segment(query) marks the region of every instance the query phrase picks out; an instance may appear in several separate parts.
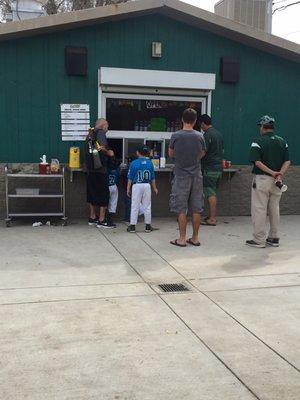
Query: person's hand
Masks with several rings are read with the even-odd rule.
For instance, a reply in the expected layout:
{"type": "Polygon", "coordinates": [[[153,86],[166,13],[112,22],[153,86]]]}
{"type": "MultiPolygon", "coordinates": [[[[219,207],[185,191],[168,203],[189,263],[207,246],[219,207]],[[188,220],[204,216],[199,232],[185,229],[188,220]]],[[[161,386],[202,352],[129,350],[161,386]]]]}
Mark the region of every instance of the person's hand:
{"type": "Polygon", "coordinates": [[[127,196],[130,197],[131,197],[131,193],[129,189],[129,192],[127,189],[127,196]]]}
{"type": "Polygon", "coordinates": [[[275,181],[277,182],[278,181],[282,181],[283,179],[283,175],[280,173],[275,176],[275,181]]]}
{"type": "Polygon", "coordinates": [[[275,173],[274,171],[273,178],[274,176],[275,180],[279,180],[277,179],[280,178],[282,179],[282,175],[280,171],[276,171],[275,173]]]}
{"type": "Polygon", "coordinates": [[[108,150],[107,152],[107,156],[112,157],[114,157],[114,153],[113,150],[108,150]]]}
{"type": "Polygon", "coordinates": [[[158,195],[158,190],[159,189],[155,188],[153,189],[155,194],[158,195]]]}

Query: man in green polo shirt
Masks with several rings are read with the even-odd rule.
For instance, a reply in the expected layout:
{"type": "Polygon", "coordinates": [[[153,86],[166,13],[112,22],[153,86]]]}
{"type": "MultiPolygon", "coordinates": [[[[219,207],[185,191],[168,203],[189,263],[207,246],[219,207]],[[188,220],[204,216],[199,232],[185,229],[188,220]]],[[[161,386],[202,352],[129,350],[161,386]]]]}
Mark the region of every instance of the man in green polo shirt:
{"type": "Polygon", "coordinates": [[[282,137],[275,135],[274,131],[275,127],[275,119],[269,116],[263,116],[258,123],[260,130],[261,136],[252,143],[250,153],[250,162],[253,163],[253,172],[254,176],[252,186],[251,209],[252,220],[254,229],[253,240],[246,241],[247,246],[263,248],[267,245],[278,247],[279,243],[280,202],[282,191],[277,182],[282,182],[283,176],[287,171],[290,165],[288,144],[282,137]],[[269,212],[270,228],[268,236],[266,231],[267,215],[269,212]]]}
{"type": "Polygon", "coordinates": [[[222,162],[224,151],[224,143],[222,134],[212,126],[212,121],[210,115],[204,114],[200,116],[201,128],[204,132],[204,138],[206,146],[206,154],[202,159],[203,181],[204,194],[209,204],[209,212],[207,217],[201,223],[202,225],[215,226],[217,222],[217,191],[222,175],[222,162]]]}

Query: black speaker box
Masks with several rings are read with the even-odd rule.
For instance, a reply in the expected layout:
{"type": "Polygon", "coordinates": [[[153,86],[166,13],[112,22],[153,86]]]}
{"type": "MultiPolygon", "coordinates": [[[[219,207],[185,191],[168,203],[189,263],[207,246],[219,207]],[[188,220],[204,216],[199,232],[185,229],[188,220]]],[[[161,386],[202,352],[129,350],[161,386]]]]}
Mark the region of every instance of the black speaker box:
{"type": "Polygon", "coordinates": [[[222,57],[221,60],[220,66],[221,80],[222,83],[235,83],[239,82],[240,74],[240,64],[239,60],[232,58],[226,57],[222,57]]]}
{"type": "Polygon", "coordinates": [[[74,76],[86,76],[87,74],[87,48],[85,47],[75,47],[67,46],[65,49],[65,66],[67,75],[74,76]]]}

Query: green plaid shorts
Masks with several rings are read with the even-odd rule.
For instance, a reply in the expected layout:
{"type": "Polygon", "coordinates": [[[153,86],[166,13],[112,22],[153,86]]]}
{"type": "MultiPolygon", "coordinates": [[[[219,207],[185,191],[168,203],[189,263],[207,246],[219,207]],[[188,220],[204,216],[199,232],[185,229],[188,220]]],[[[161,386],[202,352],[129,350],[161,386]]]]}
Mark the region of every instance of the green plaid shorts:
{"type": "Polygon", "coordinates": [[[217,190],[219,186],[222,175],[222,172],[216,171],[204,171],[203,174],[203,180],[204,194],[206,198],[217,195],[217,190]]]}

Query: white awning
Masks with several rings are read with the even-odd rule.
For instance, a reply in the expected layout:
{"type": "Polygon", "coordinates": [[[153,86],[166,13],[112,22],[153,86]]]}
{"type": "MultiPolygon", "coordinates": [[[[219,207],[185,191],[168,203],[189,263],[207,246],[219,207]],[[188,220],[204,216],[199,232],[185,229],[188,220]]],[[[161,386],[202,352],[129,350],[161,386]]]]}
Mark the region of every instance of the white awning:
{"type": "Polygon", "coordinates": [[[99,70],[99,85],[111,85],[131,87],[141,87],[164,88],[184,89],[195,90],[215,90],[216,75],[212,73],[201,73],[187,72],[167,71],[136,69],[116,68],[102,67],[99,70]]]}

